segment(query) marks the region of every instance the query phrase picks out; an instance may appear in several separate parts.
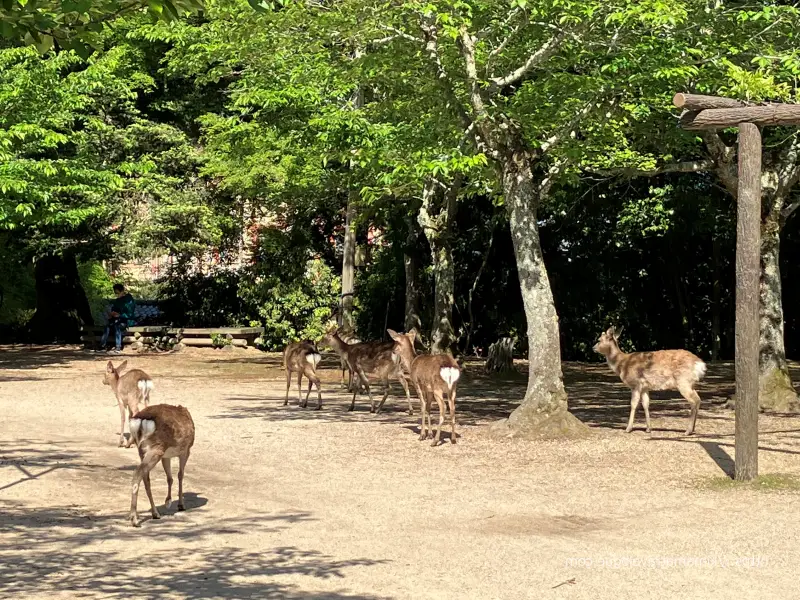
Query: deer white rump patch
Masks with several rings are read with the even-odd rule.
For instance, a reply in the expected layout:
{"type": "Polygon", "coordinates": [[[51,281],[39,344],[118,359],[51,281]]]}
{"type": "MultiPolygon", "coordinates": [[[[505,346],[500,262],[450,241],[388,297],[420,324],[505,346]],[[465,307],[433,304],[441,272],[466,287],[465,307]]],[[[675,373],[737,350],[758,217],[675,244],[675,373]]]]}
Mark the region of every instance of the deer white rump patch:
{"type": "Polygon", "coordinates": [[[310,353],[306,355],[306,361],[311,364],[316,368],[317,364],[321,361],[322,356],[318,353],[310,353]]]}
{"type": "Polygon", "coordinates": [[[707,368],[706,364],[702,361],[699,361],[694,364],[694,369],[695,375],[698,381],[702,379],[705,376],[707,368]]]}
{"type": "Polygon", "coordinates": [[[132,437],[137,445],[155,432],[156,425],[154,420],[148,419],[132,418],[129,423],[130,433],[132,437]]]}
{"type": "Polygon", "coordinates": [[[460,377],[460,373],[459,369],[451,367],[444,367],[440,369],[440,375],[447,385],[449,390],[460,377]]]}
{"type": "Polygon", "coordinates": [[[138,387],[141,391],[145,395],[153,390],[154,384],[152,380],[146,379],[148,380],[139,380],[137,384],[138,387]]]}

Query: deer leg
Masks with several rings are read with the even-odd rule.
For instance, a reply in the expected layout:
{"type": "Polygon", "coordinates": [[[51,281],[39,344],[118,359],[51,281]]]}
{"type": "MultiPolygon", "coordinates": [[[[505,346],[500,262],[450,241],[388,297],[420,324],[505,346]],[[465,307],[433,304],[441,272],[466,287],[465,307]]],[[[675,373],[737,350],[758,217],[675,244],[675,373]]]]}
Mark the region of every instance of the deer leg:
{"type": "Polygon", "coordinates": [[[690,422],[685,434],[686,435],[692,435],[694,432],[696,421],[701,401],[699,396],[694,389],[688,386],[679,388],[679,391],[684,398],[690,403],[691,407],[690,422]]]}
{"type": "Polygon", "coordinates": [[[632,432],[635,415],[636,410],[638,407],[640,400],[640,393],[638,389],[632,391],[631,402],[631,408],[628,425],[626,429],[626,433],[632,432]]]}
{"type": "MultiPolygon", "coordinates": [[[[361,367],[357,367],[356,371],[359,377],[360,384],[363,385],[366,390],[370,400],[371,404],[371,412],[373,412],[372,407],[374,407],[374,403],[367,375],[361,367]]],[[[360,388],[357,387],[353,395],[353,401],[352,399],[350,410],[354,410],[355,400],[357,393],[360,388]]]]}
{"type": "Polygon", "coordinates": [[[437,430],[433,441],[431,445],[436,446],[439,444],[441,433],[444,421],[445,407],[443,396],[441,389],[437,388],[433,390],[433,395],[438,405],[439,409],[439,422],[437,430]]]}
{"type": "Polygon", "coordinates": [[[410,416],[413,415],[413,407],[409,389],[408,380],[402,375],[398,378],[404,390],[408,403],[408,413],[410,416]]]}
{"type": "Polygon", "coordinates": [[[301,370],[298,374],[298,383],[297,381],[298,389],[298,405],[302,407],[302,408],[306,408],[307,402],[303,403],[302,396],[302,383],[303,371],[301,370]]]}
{"type": "Polygon", "coordinates": [[[309,366],[305,368],[305,375],[309,381],[308,390],[305,401],[304,405],[307,405],[308,400],[312,389],[312,385],[316,386],[318,396],[318,400],[316,410],[320,410],[322,405],[321,390],[320,379],[316,375],[315,371],[309,366]]]}
{"type": "Polygon", "coordinates": [[[179,489],[178,510],[182,511],[186,510],[184,502],[183,493],[183,483],[185,468],[187,462],[189,457],[189,453],[188,450],[186,454],[179,457],[179,466],[178,479],[179,489]]]}
{"type": "MultiPolygon", "coordinates": [[[[141,457],[141,462],[134,471],[132,483],[132,488],[131,507],[129,517],[132,526],[136,527],[140,526],[137,510],[137,504],[139,485],[143,478],[148,476],[150,471],[160,459],[159,453],[153,452],[148,452],[141,457]]],[[[157,514],[149,490],[149,477],[145,484],[151,502],[151,506],[154,513],[154,518],[158,518],[155,514],[157,514]]]]}
{"type": "Polygon", "coordinates": [[[160,514],[156,508],[152,494],[150,476],[149,470],[143,477],[146,492],[151,508],[151,514],[153,519],[160,519],[160,514]]]}
{"type": "Polygon", "coordinates": [[[651,427],[649,411],[649,400],[650,402],[649,394],[646,390],[641,393],[641,402],[644,409],[646,420],[646,432],[649,433],[651,432],[651,427]]]}
{"type": "Polygon", "coordinates": [[[118,447],[124,447],[126,442],[124,433],[125,429],[126,413],[126,407],[122,402],[118,400],[118,405],[120,413],[120,425],[119,440],[118,447]]]}
{"type": "Polygon", "coordinates": [[[456,444],[455,421],[455,409],[456,391],[454,387],[450,392],[448,396],[449,407],[451,420],[451,437],[450,439],[452,444],[456,444]]]}
{"type": "Polygon", "coordinates": [[[173,478],[171,468],[171,459],[167,458],[163,458],[161,462],[167,478],[168,490],[166,498],[164,502],[165,510],[169,510],[171,506],[172,501],[171,496],[172,487],[173,483],[173,478]]]}
{"type": "Polygon", "coordinates": [[[138,412],[138,404],[134,404],[132,407],[129,403],[128,410],[128,421],[129,437],[125,447],[129,448],[133,445],[134,441],[133,436],[130,431],[130,419],[134,417],[138,412]]]}
{"type": "Polygon", "coordinates": [[[374,412],[378,414],[381,410],[388,396],[390,389],[390,384],[388,377],[383,380],[384,388],[384,393],[382,399],[374,412]]]}
{"type": "Polygon", "coordinates": [[[286,380],[287,378],[286,387],[286,393],[285,397],[284,406],[288,405],[289,391],[290,391],[291,383],[291,372],[287,367],[286,374],[286,380]]]}
{"type": "Polygon", "coordinates": [[[421,403],[421,415],[420,438],[419,436],[420,441],[427,439],[427,433],[425,425],[426,405],[426,396],[422,389],[419,385],[415,385],[417,392],[419,398],[421,403]]]}

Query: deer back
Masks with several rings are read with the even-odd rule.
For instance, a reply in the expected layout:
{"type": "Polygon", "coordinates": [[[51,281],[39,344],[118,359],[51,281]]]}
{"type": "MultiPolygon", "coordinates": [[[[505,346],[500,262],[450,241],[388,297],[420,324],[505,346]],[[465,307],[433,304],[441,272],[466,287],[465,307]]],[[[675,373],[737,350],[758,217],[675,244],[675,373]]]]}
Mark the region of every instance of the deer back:
{"type": "Polygon", "coordinates": [[[308,363],[314,370],[321,359],[321,356],[316,347],[311,341],[303,340],[303,341],[292,343],[287,346],[284,352],[284,366],[291,371],[303,370],[308,363]]]}
{"type": "Polygon", "coordinates": [[[411,364],[411,380],[424,389],[432,390],[437,388],[447,390],[454,388],[460,376],[460,368],[454,358],[445,354],[435,355],[418,355],[411,364]]]}
{"type": "Polygon", "coordinates": [[[656,391],[678,389],[685,386],[692,387],[705,375],[706,368],[704,362],[694,354],[685,350],[663,350],[648,352],[639,352],[621,355],[617,360],[617,364],[612,366],[626,385],[632,389],[642,389],[656,391]]]}
{"type": "Polygon", "coordinates": [[[147,407],[130,420],[130,431],[142,455],[151,448],[156,448],[164,453],[164,459],[186,454],[194,443],[195,431],[193,420],[188,410],[182,406],[160,404],[147,407]]]}
{"type": "Polygon", "coordinates": [[[385,342],[375,341],[370,342],[364,342],[350,346],[348,354],[350,362],[354,367],[362,369],[366,373],[373,373],[381,375],[394,373],[399,367],[399,358],[393,354],[395,343],[392,341],[385,342]]]}

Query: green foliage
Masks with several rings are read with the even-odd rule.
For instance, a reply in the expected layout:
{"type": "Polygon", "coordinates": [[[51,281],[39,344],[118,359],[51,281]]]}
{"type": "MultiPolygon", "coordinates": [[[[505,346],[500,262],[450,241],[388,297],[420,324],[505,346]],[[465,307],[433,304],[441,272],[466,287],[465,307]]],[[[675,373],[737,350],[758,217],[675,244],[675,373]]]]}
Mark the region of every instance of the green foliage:
{"type": "Polygon", "coordinates": [[[113,288],[114,282],[102,265],[96,262],[88,262],[78,265],[78,271],[83,289],[85,290],[95,323],[100,324],[104,323],[108,299],[113,297],[113,288]]]}
{"type": "Polygon", "coordinates": [[[317,340],[322,337],[338,303],[341,286],[340,278],[324,263],[317,258],[304,263],[305,271],[300,278],[286,279],[281,272],[268,267],[256,268],[251,277],[242,277],[240,293],[245,302],[253,306],[265,328],[263,343],[266,348],[276,350],[283,348],[287,343],[307,338],[317,340]]]}
{"type": "Polygon", "coordinates": [[[212,346],[215,348],[221,348],[232,345],[232,339],[228,338],[226,334],[214,333],[211,334],[212,346]]]}
{"type": "Polygon", "coordinates": [[[0,37],[34,46],[38,51],[45,53],[54,48],[73,51],[85,58],[91,54],[92,48],[102,46],[104,23],[121,15],[146,11],[152,19],[170,21],[182,15],[202,8],[202,2],[198,0],[4,0],[0,5],[0,37]]]}

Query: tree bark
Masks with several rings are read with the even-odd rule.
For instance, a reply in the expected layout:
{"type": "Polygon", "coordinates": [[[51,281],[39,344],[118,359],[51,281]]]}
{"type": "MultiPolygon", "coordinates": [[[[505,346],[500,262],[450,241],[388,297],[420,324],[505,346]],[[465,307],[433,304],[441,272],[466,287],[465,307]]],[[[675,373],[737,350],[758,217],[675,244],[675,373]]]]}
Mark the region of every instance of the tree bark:
{"type": "Polygon", "coordinates": [[[713,270],[711,318],[712,347],[711,352],[711,358],[712,362],[719,360],[721,341],[720,321],[721,303],[720,259],[720,245],[715,231],[712,243],[712,256],[713,270]]]}
{"type": "Polygon", "coordinates": [[[522,402],[509,417],[493,426],[494,432],[509,437],[539,438],[584,435],[589,429],[567,410],[567,397],[562,376],[558,319],[541,248],[537,220],[539,192],[534,185],[529,156],[520,147],[501,157],[502,183],[510,225],[527,324],[529,375],[527,391],[522,402]]]}
{"type": "Polygon", "coordinates": [[[758,382],[759,360],[759,244],[761,221],[761,136],[757,126],[750,123],[741,123],[739,127],[739,179],[737,211],[736,272],[736,332],[735,370],[736,388],[735,423],[735,480],[746,481],[754,479],[758,473],[758,418],[759,386],[758,382]]]}
{"type": "MultiPolygon", "coordinates": [[[[760,254],[761,266],[760,299],[760,342],[759,365],[759,405],[761,409],[779,412],[793,412],[799,409],[798,396],[792,384],[785,353],[784,336],[784,322],[782,306],[781,283],[779,262],[780,240],[780,213],[770,210],[762,221],[760,254]]],[[[783,200],[771,202],[783,206],[783,200]]]]}
{"type": "Polygon", "coordinates": [[[37,260],[34,267],[36,298],[36,311],[28,325],[30,341],[34,343],[79,343],[81,336],[81,324],[94,325],[89,303],[79,277],[75,256],[71,254],[44,256],[37,260]]]}
{"type": "Polygon", "coordinates": [[[418,220],[429,243],[431,249],[434,280],[434,315],[431,333],[431,350],[432,354],[443,353],[452,353],[452,347],[456,340],[452,319],[454,299],[454,268],[452,250],[452,223],[454,219],[457,205],[456,199],[460,188],[460,177],[447,186],[433,179],[429,179],[425,182],[422,204],[420,208],[418,220]]]}
{"type": "Polygon", "coordinates": [[[419,292],[417,274],[418,263],[417,246],[419,232],[414,217],[410,216],[406,218],[407,226],[407,234],[404,249],[405,291],[405,313],[404,326],[406,332],[415,331],[417,335],[421,334],[421,320],[419,314],[419,292]]]}
{"type": "Polygon", "coordinates": [[[354,295],[355,267],[356,241],[355,223],[356,215],[356,194],[352,191],[348,198],[346,213],[343,249],[341,312],[341,321],[340,325],[346,333],[351,333],[355,330],[353,317],[354,295]]]}

